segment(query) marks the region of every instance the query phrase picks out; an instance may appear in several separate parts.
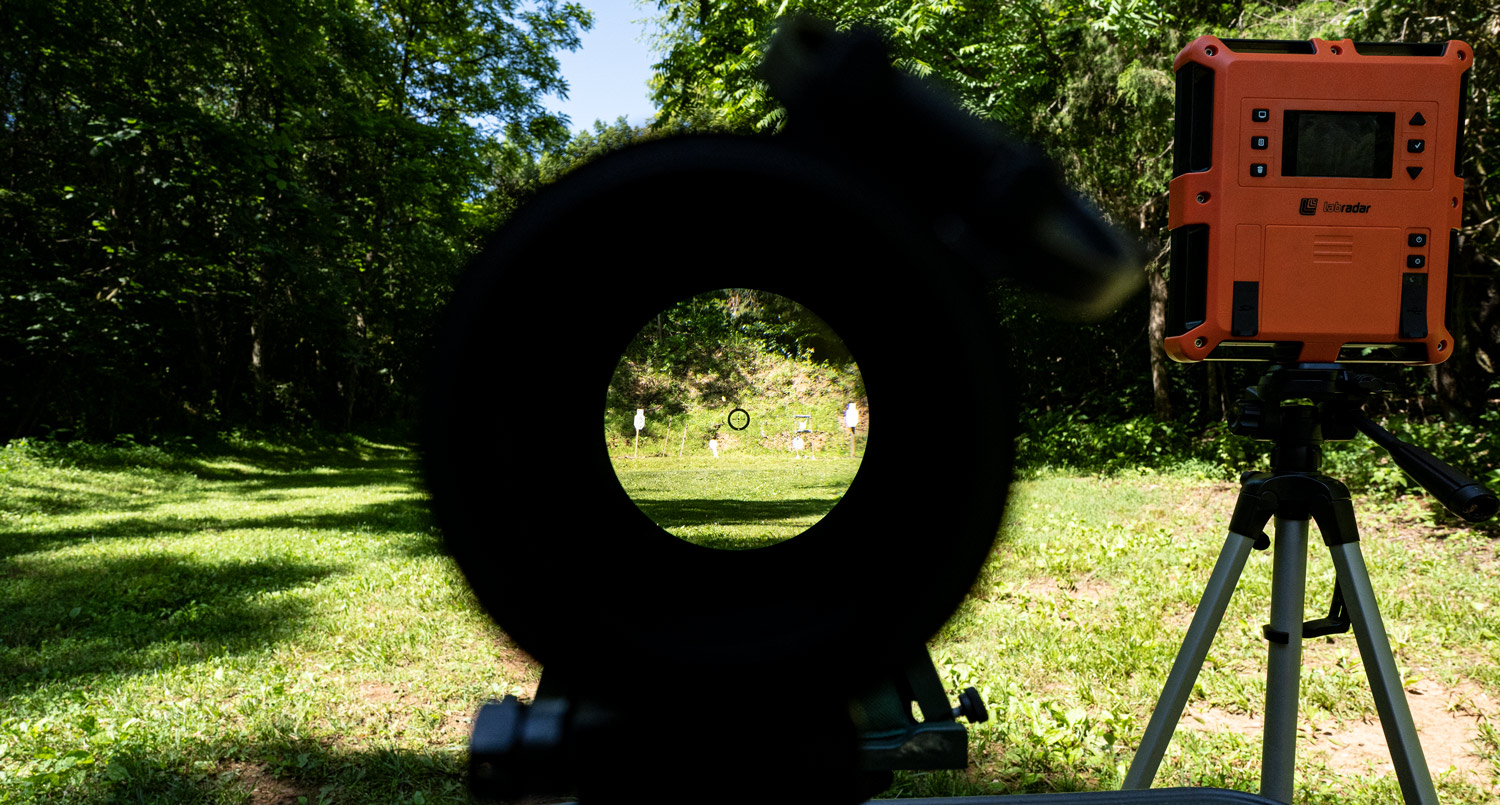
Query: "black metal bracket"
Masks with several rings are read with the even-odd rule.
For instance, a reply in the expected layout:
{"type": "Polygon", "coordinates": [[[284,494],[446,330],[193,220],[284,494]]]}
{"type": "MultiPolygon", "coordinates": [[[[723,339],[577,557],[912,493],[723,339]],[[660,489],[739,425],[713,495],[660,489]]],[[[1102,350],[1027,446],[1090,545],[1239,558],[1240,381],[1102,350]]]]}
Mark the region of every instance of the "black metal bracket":
{"type": "Polygon", "coordinates": [[[1303,639],[1308,639],[1336,634],[1346,633],[1350,630],[1351,625],[1340,585],[1335,581],[1329,613],[1327,617],[1303,623],[1303,639]]]}
{"type": "MultiPolygon", "coordinates": [[[[1302,624],[1301,637],[1304,640],[1349,632],[1351,624],[1339,584],[1336,581],[1334,589],[1328,617],[1307,621],[1302,624]]],[[[1282,644],[1290,643],[1290,635],[1283,630],[1275,629],[1268,624],[1262,627],[1263,636],[1267,641],[1282,644]]]]}

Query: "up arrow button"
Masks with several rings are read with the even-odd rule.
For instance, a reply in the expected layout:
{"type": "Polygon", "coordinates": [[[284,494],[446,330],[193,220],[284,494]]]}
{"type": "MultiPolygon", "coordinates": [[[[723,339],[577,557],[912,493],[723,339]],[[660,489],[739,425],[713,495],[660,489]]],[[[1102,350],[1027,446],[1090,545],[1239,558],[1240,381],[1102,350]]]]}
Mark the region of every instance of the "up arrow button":
{"type": "Polygon", "coordinates": [[[1421,126],[1426,124],[1425,118],[1418,112],[1413,116],[1409,122],[1409,125],[1414,126],[1421,126]]]}

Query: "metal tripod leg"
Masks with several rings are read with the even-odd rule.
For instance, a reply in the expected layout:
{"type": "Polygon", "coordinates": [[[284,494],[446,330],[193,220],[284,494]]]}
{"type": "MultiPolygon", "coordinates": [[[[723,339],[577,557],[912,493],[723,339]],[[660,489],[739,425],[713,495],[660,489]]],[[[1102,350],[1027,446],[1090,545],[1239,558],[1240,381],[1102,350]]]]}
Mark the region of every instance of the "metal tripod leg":
{"type": "Polygon", "coordinates": [[[1294,779],[1299,696],[1309,520],[1276,517],[1273,561],[1270,622],[1264,631],[1268,644],[1266,709],[1263,737],[1261,795],[1287,803],[1292,801],[1294,779]]]}
{"type": "Polygon", "coordinates": [[[1255,540],[1230,531],[1218,558],[1180,650],[1169,673],[1161,696],[1144,733],[1141,744],[1126,775],[1122,789],[1147,789],[1151,785],[1223,616],[1255,540]]]}
{"type": "Polygon", "coordinates": [[[1395,770],[1405,803],[1437,804],[1438,798],[1417,733],[1391,647],[1379,612],[1371,582],[1357,540],[1329,546],[1333,562],[1376,706],[1377,712],[1391,752],[1395,770]]]}

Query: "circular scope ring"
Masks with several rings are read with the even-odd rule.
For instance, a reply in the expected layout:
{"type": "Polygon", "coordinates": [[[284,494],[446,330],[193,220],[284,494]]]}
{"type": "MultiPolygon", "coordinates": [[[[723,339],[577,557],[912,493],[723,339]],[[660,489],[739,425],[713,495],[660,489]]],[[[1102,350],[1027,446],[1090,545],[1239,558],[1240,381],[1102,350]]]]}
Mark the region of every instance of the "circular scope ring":
{"type": "Polygon", "coordinates": [[[986,557],[1001,518],[1011,466],[1010,399],[1001,376],[1002,358],[983,291],[937,256],[923,231],[872,188],[779,142],[725,137],[685,137],[635,146],[579,169],[547,189],[494,238],[465,274],[450,308],[432,374],[424,427],[426,473],[436,515],[451,551],[481,602],[516,642],[548,666],[622,690],[643,683],[629,668],[659,677],[664,669],[753,681],[868,674],[922,643],[960,603],[986,557]],[[808,306],[838,332],[856,359],[881,425],[844,497],[822,520],[794,539],[758,550],[727,552],[696,546],[669,535],[638,509],[616,479],[600,429],[605,391],[626,344],[655,312],[707,290],[745,285],[780,294],[808,306]],[[994,410],[975,438],[933,439],[923,417],[937,396],[994,410]],[[522,443],[514,427],[543,392],[561,427],[540,451],[522,443]],[[621,256],[650,256],[643,271],[621,269],[621,256]]]}

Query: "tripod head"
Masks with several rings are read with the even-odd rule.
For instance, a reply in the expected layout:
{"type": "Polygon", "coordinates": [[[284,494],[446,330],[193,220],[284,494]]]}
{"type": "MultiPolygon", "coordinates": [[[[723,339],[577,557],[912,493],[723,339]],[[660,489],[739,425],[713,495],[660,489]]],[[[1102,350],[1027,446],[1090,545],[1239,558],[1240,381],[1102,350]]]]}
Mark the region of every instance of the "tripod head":
{"type": "Polygon", "coordinates": [[[1481,522],[1495,515],[1500,503],[1495,494],[1419,447],[1404,442],[1366,416],[1361,409],[1373,396],[1389,390],[1388,383],[1375,375],[1336,364],[1304,364],[1292,366],[1273,365],[1255,386],[1247,388],[1236,404],[1230,426],[1233,433],[1275,443],[1272,453],[1272,471],[1283,473],[1316,473],[1321,463],[1321,444],[1328,441],[1347,441],[1362,432],[1389,453],[1397,465],[1453,513],[1469,522],[1481,522]]]}

